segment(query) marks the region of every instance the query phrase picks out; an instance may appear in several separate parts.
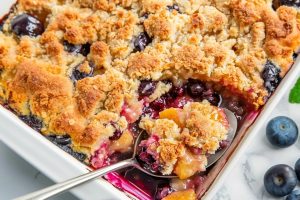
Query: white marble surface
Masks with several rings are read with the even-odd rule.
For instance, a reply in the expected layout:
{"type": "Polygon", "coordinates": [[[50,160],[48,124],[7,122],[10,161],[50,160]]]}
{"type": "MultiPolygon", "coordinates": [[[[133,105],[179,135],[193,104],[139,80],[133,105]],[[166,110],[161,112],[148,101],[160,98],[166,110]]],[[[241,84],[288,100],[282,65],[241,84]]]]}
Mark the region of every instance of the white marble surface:
{"type": "MultiPolygon", "coordinates": [[[[299,138],[295,145],[284,149],[273,148],[267,140],[265,134],[266,122],[254,139],[247,148],[247,150],[243,156],[239,161],[228,177],[228,181],[225,182],[213,200],[270,200],[281,199],[279,198],[273,198],[265,192],[263,184],[263,177],[266,171],[272,166],[278,164],[287,164],[293,167],[295,163],[300,157],[300,142],[299,138]]],[[[289,90],[286,94],[272,114],[269,119],[278,116],[287,116],[295,120],[300,130],[300,104],[292,104],[288,103],[288,98],[289,90]]]]}
{"type": "MultiPolygon", "coordinates": [[[[226,181],[213,200],[267,200],[276,199],[269,196],[265,191],[263,187],[263,177],[266,170],[273,165],[285,163],[294,166],[295,161],[300,157],[300,140],[297,144],[285,149],[276,149],[271,146],[266,139],[265,134],[265,125],[256,137],[251,143],[243,156],[239,161],[228,177],[228,181],[226,181]]],[[[52,184],[52,182],[29,164],[9,149],[2,143],[0,141],[0,199],[2,200],[11,199],[18,196],[52,184]]],[[[300,127],[300,105],[293,105],[288,103],[288,90],[285,96],[277,107],[273,112],[270,118],[280,115],[288,116],[294,119],[300,127]]],[[[76,198],[69,194],[65,194],[53,199],[68,200],[76,200],[76,198]]]]}

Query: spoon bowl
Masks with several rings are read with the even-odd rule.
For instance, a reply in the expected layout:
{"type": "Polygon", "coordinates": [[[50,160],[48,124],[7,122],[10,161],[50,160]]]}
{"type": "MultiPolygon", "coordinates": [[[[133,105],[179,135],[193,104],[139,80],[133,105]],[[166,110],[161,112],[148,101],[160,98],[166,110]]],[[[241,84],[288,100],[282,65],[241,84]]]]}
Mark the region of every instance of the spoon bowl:
{"type": "MultiPolygon", "coordinates": [[[[165,178],[170,179],[178,177],[175,175],[159,175],[152,173],[141,166],[137,159],[138,149],[139,151],[139,145],[143,138],[143,131],[140,133],[135,141],[133,153],[132,157],[129,159],[121,161],[115,164],[110,165],[82,175],[54,185],[46,188],[15,199],[16,200],[41,200],[49,198],[68,190],[69,190],[77,186],[95,179],[104,175],[110,172],[116,171],[128,167],[134,167],[151,176],[159,178],[165,178]]],[[[208,155],[208,163],[206,167],[209,167],[219,160],[227,150],[232,142],[235,136],[237,128],[237,120],[235,116],[232,112],[227,109],[223,108],[230,126],[227,139],[228,145],[224,148],[218,151],[214,154],[208,155]]]]}

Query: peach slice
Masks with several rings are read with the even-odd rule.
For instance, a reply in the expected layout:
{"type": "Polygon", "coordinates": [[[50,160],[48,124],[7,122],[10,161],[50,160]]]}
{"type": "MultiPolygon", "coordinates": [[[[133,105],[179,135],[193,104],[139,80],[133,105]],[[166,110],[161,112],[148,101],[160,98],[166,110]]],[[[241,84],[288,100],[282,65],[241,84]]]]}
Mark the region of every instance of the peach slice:
{"type": "Polygon", "coordinates": [[[196,200],[196,194],[194,190],[193,189],[190,189],[186,190],[174,192],[170,194],[161,200],[196,200]]]}
{"type": "Polygon", "coordinates": [[[180,179],[186,179],[201,171],[205,171],[207,163],[207,159],[205,155],[199,155],[195,156],[189,153],[185,153],[183,157],[180,157],[175,167],[174,172],[180,179]]]}
{"type": "Polygon", "coordinates": [[[181,110],[183,109],[175,108],[169,108],[164,110],[159,113],[159,118],[162,119],[166,119],[173,120],[179,127],[184,128],[185,124],[185,120],[183,111],[181,110]]]}
{"type": "Polygon", "coordinates": [[[112,141],[110,148],[110,151],[114,152],[117,151],[121,152],[125,152],[130,151],[133,145],[133,137],[131,133],[127,130],[125,130],[125,131],[122,135],[118,140],[112,141]]]}

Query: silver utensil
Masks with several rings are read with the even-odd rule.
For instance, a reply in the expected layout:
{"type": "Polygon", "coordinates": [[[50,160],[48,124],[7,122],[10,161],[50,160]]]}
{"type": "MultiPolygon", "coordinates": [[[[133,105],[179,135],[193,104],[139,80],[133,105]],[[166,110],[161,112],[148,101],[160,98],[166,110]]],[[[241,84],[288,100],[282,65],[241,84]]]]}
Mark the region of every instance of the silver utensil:
{"type": "MultiPolygon", "coordinates": [[[[97,178],[114,171],[128,167],[134,167],[151,176],[161,178],[175,178],[178,176],[173,176],[157,175],[150,172],[143,168],[138,162],[136,158],[138,147],[142,139],[142,133],[140,133],[135,142],[134,147],[133,156],[129,159],[98,169],[68,180],[40,190],[26,195],[15,199],[16,200],[43,200],[54,196],[63,192],[71,189],[77,186],[97,178]]],[[[224,109],[226,115],[230,125],[230,129],[228,135],[227,140],[230,144],[225,148],[218,151],[214,154],[208,157],[208,164],[206,167],[212,166],[215,162],[219,160],[229,147],[232,142],[234,137],[236,133],[237,125],[237,120],[235,116],[232,112],[227,109],[224,109]]]]}

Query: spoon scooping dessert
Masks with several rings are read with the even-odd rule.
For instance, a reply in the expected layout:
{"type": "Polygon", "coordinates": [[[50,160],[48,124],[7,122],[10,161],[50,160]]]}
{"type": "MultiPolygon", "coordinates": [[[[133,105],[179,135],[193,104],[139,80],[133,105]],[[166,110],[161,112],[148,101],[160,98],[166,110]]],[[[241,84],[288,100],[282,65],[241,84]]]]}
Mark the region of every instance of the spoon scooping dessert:
{"type": "MultiPolygon", "coordinates": [[[[167,178],[169,179],[178,177],[175,175],[165,175],[155,174],[147,170],[142,166],[137,158],[138,153],[140,148],[139,147],[141,142],[143,138],[143,132],[141,132],[135,141],[133,154],[131,158],[126,160],[121,161],[117,163],[98,169],[68,180],[54,185],[38,191],[34,192],[15,199],[18,200],[41,200],[49,198],[68,190],[69,190],[77,186],[95,179],[104,175],[110,172],[116,171],[128,167],[134,167],[151,176],[159,178],[167,178]]],[[[211,166],[219,160],[229,147],[233,140],[235,136],[237,128],[237,120],[234,114],[227,109],[223,108],[222,109],[226,115],[227,120],[229,123],[229,127],[228,131],[227,138],[228,145],[224,148],[220,149],[214,154],[209,155],[207,159],[207,163],[206,168],[211,166]]]]}

